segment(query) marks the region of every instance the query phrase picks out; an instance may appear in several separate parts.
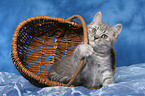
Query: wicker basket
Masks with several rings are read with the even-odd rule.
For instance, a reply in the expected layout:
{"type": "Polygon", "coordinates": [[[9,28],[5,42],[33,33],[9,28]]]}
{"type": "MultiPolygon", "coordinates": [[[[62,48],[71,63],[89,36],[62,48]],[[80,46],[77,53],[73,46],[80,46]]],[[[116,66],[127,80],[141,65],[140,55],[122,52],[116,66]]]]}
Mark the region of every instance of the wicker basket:
{"type": "MultiPolygon", "coordinates": [[[[42,88],[42,87],[55,86],[69,86],[74,87],[71,84],[79,72],[81,68],[83,61],[82,59],[76,72],[73,77],[68,84],[64,84],[59,82],[53,81],[48,79],[48,73],[51,67],[54,63],[58,61],[65,56],[69,54],[72,54],[76,46],[81,43],[83,38],[84,38],[84,43],[86,44],[88,43],[87,34],[87,28],[85,23],[81,16],[77,15],[75,15],[67,19],[58,18],[45,16],[38,16],[29,18],[20,23],[16,28],[13,35],[12,44],[12,52],[11,54],[13,62],[16,68],[21,74],[23,76],[31,83],[36,86],[42,88]],[[81,24],[73,21],[74,18],[78,18],[81,22],[81,24]]],[[[116,64],[116,61],[115,52],[113,48],[111,49],[112,55],[112,68],[115,73],[116,64]]]]}

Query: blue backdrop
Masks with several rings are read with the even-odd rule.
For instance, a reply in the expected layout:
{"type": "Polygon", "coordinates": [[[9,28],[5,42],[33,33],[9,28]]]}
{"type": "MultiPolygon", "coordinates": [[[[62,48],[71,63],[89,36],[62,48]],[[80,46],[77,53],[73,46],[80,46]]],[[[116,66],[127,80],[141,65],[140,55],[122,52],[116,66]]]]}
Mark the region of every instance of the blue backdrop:
{"type": "Polygon", "coordinates": [[[15,68],[12,62],[11,57],[11,44],[13,33],[17,25],[24,20],[30,17],[35,16],[52,16],[56,17],[65,18],[65,19],[75,14],[78,14],[82,16],[88,25],[91,22],[95,14],[99,11],[101,11],[103,16],[103,21],[112,26],[113,26],[118,23],[122,23],[123,27],[123,29],[120,35],[119,36],[117,44],[114,47],[116,51],[117,57],[117,66],[125,66],[145,62],[145,10],[144,12],[145,6],[145,0],[0,0],[0,53],[0,71],[2,71],[14,73],[19,74],[17,70],[15,68]]]}

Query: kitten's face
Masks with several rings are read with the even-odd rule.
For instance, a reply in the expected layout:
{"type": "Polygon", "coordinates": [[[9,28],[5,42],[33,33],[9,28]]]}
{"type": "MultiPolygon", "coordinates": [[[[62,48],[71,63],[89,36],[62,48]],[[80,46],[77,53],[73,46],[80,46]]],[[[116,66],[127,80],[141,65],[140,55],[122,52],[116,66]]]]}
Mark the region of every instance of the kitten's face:
{"type": "Polygon", "coordinates": [[[89,43],[94,49],[95,50],[101,49],[103,51],[108,50],[113,47],[114,44],[116,43],[117,39],[118,36],[121,31],[122,27],[122,25],[120,24],[118,24],[112,27],[108,25],[103,22],[102,21],[102,17],[101,12],[98,12],[95,16],[92,22],[92,24],[91,22],[88,26],[88,33],[89,43]]]}

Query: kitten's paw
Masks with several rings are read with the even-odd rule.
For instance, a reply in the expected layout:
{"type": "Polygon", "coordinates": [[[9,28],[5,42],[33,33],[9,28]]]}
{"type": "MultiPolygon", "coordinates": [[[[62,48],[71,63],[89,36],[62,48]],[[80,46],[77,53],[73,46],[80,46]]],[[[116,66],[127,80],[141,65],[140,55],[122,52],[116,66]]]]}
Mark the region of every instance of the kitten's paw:
{"type": "Polygon", "coordinates": [[[112,84],[115,82],[111,80],[107,80],[109,81],[103,83],[103,86],[108,86],[106,85],[112,84]]]}
{"type": "Polygon", "coordinates": [[[90,45],[86,44],[83,44],[78,46],[79,52],[82,57],[87,57],[91,55],[92,55],[93,51],[93,49],[90,45]]]}

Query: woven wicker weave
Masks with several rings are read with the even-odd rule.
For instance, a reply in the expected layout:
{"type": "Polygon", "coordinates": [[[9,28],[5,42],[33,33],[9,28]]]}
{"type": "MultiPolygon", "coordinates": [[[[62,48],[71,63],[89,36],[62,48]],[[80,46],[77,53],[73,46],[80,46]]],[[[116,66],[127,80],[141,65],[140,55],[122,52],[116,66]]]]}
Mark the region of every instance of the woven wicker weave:
{"type": "MultiPolygon", "coordinates": [[[[71,17],[65,20],[66,19],[52,17],[44,16],[38,16],[29,18],[20,23],[16,28],[13,35],[12,44],[12,54],[11,52],[12,59],[16,68],[21,74],[21,75],[25,77],[29,82],[38,87],[55,86],[70,86],[74,87],[71,84],[79,72],[79,71],[81,68],[83,60],[81,61],[79,70],[79,67],[75,75],[72,79],[68,84],[64,84],[59,82],[53,81],[48,79],[48,75],[49,70],[54,63],[58,61],[65,56],[72,53],[77,45],[81,43],[84,35],[84,43],[87,43],[87,33],[82,33],[87,30],[86,29],[86,25],[84,21],[82,22],[81,20],[81,24],[71,21],[75,18],[77,18],[81,19],[80,15],[75,15],[71,17]]],[[[112,64],[113,62],[112,68],[115,73],[116,63],[115,51],[112,47],[111,53],[112,51],[112,64]]]]}

